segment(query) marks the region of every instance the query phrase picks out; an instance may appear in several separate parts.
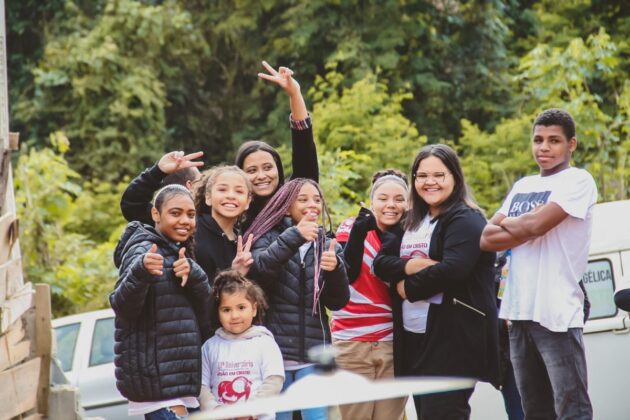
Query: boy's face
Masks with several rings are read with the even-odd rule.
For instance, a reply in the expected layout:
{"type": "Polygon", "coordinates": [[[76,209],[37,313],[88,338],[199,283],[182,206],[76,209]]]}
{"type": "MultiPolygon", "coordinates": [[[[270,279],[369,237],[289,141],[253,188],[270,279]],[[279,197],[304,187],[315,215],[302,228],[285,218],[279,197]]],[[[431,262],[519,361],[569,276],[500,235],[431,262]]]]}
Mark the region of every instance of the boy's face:
{"type": "Polygon", "coordinates": [[[555,125],[549,126],[535,125],[532,141],[532,152],[535,160],[540,168],[542,177],[552,175],[568,167],[570,162],[572,152],[576,149],[577,141],[575,137],[567,139],[561,126],[555,125]]]}

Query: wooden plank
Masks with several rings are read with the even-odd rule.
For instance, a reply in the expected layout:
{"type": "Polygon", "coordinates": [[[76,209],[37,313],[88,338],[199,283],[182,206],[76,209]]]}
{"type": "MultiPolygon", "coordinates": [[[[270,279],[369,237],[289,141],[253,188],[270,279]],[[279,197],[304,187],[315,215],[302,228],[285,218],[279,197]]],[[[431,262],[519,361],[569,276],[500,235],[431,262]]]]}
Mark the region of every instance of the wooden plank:
{"type": "Polygon", "coordinates": [[[38,391],[37,395],[38,403],[38,412],[46,416],[48,413],[48,400],[50,385],[50,365],[52,341],[51,308],[51,301],[50,286],[47,284],[37,284],[35,298],[35,311],[36,317],[35,321],[36,337],[36,348],[37,356],[41,358],[42,364],[40,371],[38,391]]]}
{"type": "Polygon", "coordinates": [[[50,395],[50,403],[48,420],[77,420],[83,417],[76,415],[80,411],[79,396],[79,392],[77,387],[70,385],[55,385],[51,388],[50,395]]]}
{"type": "Polygon", "coordinates": [[[41,362],[41,358],[35,358],[8,370],[0,373],[0,401],[2,401],[2,408],[0,411],[0,420],[6,420],[32,409],[37,405],[37,393],[39,373],[41,362]]]}
{"type": "Polygon", "coordinates": [[[10,132],[9,135],[9,148],[11,151],[15,151],[19,150],[19,143],[20,133],[18,132],[10,132]]]}
{"type": "Polygon", "coordinates": [[[35,414],[31,414],[24,416],[22,416],[22,420],[43,420],[44,418],[44,416],[42,414],[38,413],[33,413],[35,414]]]}
{"type": "Polygon", "coordinates": [[[22,285],[22,267],[20,258],[17,257],[10,260],[4,264],[0,265],[0,305],[9,297],[15,294],[22,285]]]}
{"type": "Polygon", "coordinates": [[[15,213],[9,212],[0,217],[0,264],[5,264],[9,259],[14,244],[18,237],[18,230],[15,213]]]}
{"type": "Polygon", "coordinates": [[[10,326],[6,334],[0,336],[0,372],[10,367],[15,365],[28,357],[30,352],[30,340],[21,341],[25,338],[25,331],[22,320],[20,319],[10,326]]]}
{"type": "Polygon", "coordinates": [[[12,296],[5,301],[0,308],[0,334],[9,329],[7,328],[19,318],[32,306],[33,300],[33,291],[31,283],[26,283],[12,296]]]}

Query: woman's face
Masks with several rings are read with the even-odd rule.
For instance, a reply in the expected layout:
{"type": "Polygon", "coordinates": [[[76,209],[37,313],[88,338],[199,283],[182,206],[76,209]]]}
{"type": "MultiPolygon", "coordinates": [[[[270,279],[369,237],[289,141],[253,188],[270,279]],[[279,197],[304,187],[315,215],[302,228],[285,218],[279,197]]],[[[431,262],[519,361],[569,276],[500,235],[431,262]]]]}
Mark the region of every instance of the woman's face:
{"type": "Polygon", "coordinates": [[[260,197],[269,197],[275,192],[279,184],[279,178],[278,169],[272,155],[265,151],[259,150],[247,155],[243,162],[243,169],[253,186],[253,195],[260,197]]]}
{"type": "Polygon", "coordinates": [[[372,202],[371,206],[379,229],[383,231],[397,224],[400,220],[407,207],[406,190],[398,183],[390,181],[382,184],[373,192],[372,202]]]}
{"type": "Polygon", "coordinates": [[[310,221],[317,221],[322,211],[322,198],[317,188],[313,185],[307,182],[302,186],[296,199],[290,207],[288,212],[294,223],[298,224],[306,215],[310,221]]]}
{"type": "Polygon", "coordinates": [[[414,176],[414,187],[416,192],[427,205],[432,216],[436,216],[439,211],[439,207],[448,199],[454,190],[455,182],[451,173],[440,159],[434,156],[429,156],[421,161],[414,176]]]}

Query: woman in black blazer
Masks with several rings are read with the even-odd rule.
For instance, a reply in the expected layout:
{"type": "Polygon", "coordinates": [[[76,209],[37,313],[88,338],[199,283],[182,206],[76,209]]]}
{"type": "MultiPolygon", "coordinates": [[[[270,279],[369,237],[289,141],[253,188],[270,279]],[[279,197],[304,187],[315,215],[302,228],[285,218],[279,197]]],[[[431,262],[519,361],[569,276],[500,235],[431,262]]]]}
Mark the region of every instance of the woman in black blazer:
{"type": "MultiPolygon", "coordinates": [[[[414,183],[411,193],[411,209],[406,216],[402,230],[384,235],[383,247],[374,261],[374,274],[391,283],[393,298],[394,330],[394,360],[396,375],[411,376],[428,375],[470,377],[496,384],[498,377],[497,315],[493,271],[495,253],[480,251],[479,242],[486,219],[468,194],[462,170],[456,154],[449,146],[437,144],[424,147],[415,158],[411,173],[414,183]]],[[[413,397],[419,419],[468,419],[470,415],[469,399],[474,388],[458,391],[413,397]]]]}

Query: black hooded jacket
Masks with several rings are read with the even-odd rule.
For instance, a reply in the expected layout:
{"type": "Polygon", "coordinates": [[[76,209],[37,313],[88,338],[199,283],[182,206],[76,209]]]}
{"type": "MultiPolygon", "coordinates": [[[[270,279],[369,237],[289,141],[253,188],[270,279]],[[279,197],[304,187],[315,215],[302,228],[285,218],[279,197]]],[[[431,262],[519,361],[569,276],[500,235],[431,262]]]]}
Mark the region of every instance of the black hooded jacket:
{"type": "Polygon", "coordinates": [[[180,286],[182,279],[174,275],[173,264],[179,257],[177,244],[161,236],[153,227],[132,221],[123,232],[116,248],[114,256],[115,263],[119,270],[119,278],[109,300],[115,313],[115,372],[117,388],[124,397],[136,402],[165,400],[180,397],[199,395],[201,383],[201,346],[210,333],[209,321],[210,315],[211,289],[206,275],[196,263],[189,259],[191,270],[185,287],[180,286]],[[158,251],[164,258],[163,274],[159,276],[152,275],[144,267],[143,258],[153,244],[157,244],[158,251]]]}

